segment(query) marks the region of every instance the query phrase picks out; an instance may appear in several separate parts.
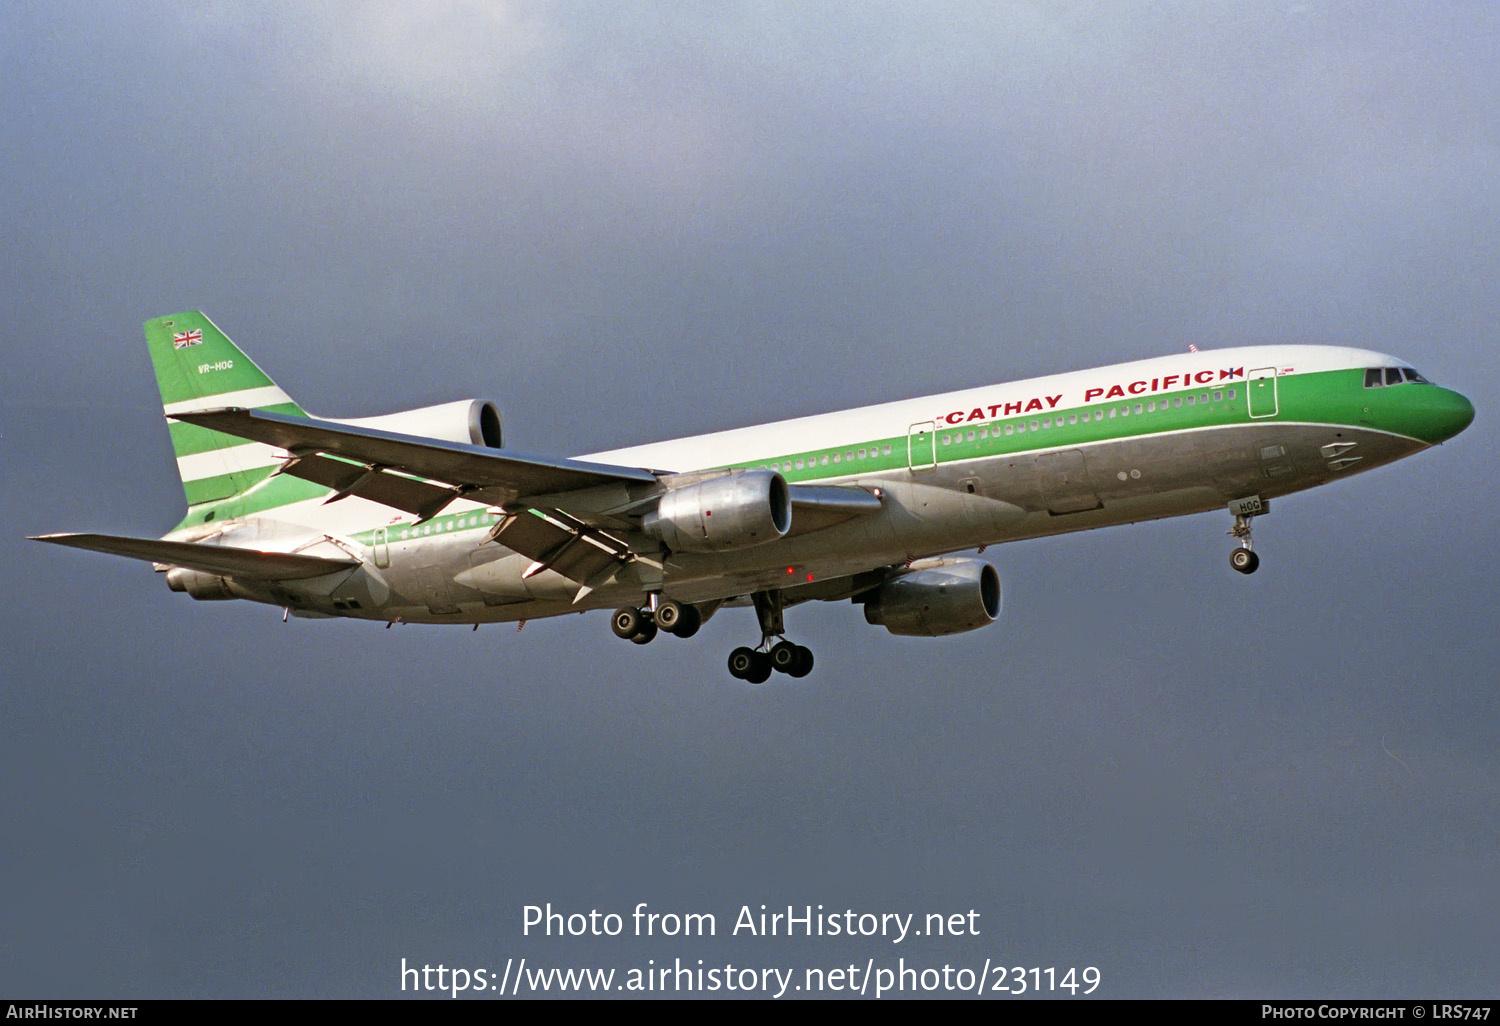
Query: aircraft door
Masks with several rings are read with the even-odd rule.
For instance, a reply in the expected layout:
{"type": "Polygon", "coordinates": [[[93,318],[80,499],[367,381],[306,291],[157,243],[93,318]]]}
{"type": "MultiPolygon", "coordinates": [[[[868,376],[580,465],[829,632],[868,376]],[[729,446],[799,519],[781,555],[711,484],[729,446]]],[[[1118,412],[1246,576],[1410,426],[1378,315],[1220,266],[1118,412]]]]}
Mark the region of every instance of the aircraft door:
{"type": "Polygon", "coordinates": [[[387,568],[390,564],[388,527],[380,527],[374,533],[374,561],[377,568],[387,568]]]}
{"type": "Polygon", "coordinates": [[[1102,504],[1089,479],[1085,456],[1081,450],[1066,450],[1044,454],[1038,457],[1036,463],[1038,484],[1049,513],[1060,514],[1101,508],[1102,504]]]}
{"type": "Polygon", "coordinates": [[[1250,370],[1247,377],[1247,385],[1249,416],[1253,419],[1275,417],[1278,411],[1277,386],[1277,369],[1273,367],[1250,370]]]}
{"type": "Polygon", "coordinates": [[[912,471],[932,470],[936,463],[936,447],[935,424],[931,421],[910,425],[908,441],[909,466],[912,471]]]}

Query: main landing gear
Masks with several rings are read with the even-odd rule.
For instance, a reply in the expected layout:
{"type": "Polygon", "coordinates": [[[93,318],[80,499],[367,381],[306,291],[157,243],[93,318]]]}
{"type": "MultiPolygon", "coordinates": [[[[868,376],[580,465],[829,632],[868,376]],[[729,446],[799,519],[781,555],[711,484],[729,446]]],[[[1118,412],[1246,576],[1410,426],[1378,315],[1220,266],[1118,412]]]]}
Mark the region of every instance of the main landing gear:
{"type": "Polygon", "coordinates": [[[656,637],[660,630],[686,639],[697,633],[703,621],[696,607],[668,599],[654,602],[654,610],[629,607],[618,609],[612,614],[611,629],[616,636],[640,644],[647,644],[656,637]]]}
{"type": "Polygon", "coordinates": [[[743,645],[733,650],[728,659],[729,672],[734,677],[755,684],[764,683],[774,670],[799,679],[806,676],[813,670],[814,658],[811,650],[785,639],[781,592],[773,591],[757,593],[752,596],[762,634],[761,644],[754,649],[743,645]],[[779,639],[773,645],[771,639],[779,639]]]}
{"type": "Polygon", "coordinates": [[[1258,497],[1236,500],[1229,504],[1229,509],[1235,518],[1234,525],[1227,534],[1240,540],[1240,545],[1231,552],[1230,565],[1237,572],[1248,575],[1256,571],[1260,562],[1259,557],[1253,550],[1253,543],[1251,533],[1251,518],[1269,511],[1269,502],[1258,497]]]}
{"type": "MultiPolygon", "coordinates": [[[[762,641],[754,648],[742,646],[731,651],[728,661],[729,672],[736,678],[757,684],[764,683],[775,671],[797,678],[806,677],[813,669],[814,659],[811,650],[785,639],[780,591],[755,593],[752,597],[761,629],[762,641]]],[[[611,618],[611,629],[616,636],[643,645],[649,643],[662,631],[684,638],[695,635],[703,622],[698,607],[653,595],[650,608],[623,607],[614,611],[611,618]]]]}

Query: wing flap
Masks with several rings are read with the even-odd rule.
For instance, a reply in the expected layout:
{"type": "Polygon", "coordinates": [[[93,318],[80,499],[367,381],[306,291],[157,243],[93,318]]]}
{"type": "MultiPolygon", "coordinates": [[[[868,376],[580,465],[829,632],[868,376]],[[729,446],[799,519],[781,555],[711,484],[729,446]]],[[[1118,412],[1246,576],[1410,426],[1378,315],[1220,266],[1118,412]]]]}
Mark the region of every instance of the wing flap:
{"type": "Polygon", "coordinates": [[[634,556],[623,541],[562,514],[526,509],[509,514],[498,523],[491,536],[500,544],[535,561],[527,576],[549,568],[571,580],[584,584],[597,577],[608,568],[629,562],[634,556]]]}
{"type": "Polygon", "coordinates": [[[352,495],[380,503],[423,518],[433,516],[458,495],[455,489],[418,480],[404,475],[335,458],[315,454],[295,457],[282,467],[281,472],[334,489],[336,494],[329,498],[329,502],[352,495]]]}
{"type": "Polygon", "coordinates": [[[289,553],[273,552],[219,545],[83,533],[66,533],[34,536],[33,540],[236,577],[272,580],[288,580],[312,578],[357,567],[359,562],[353,559],[337,559],[289,553]]]}

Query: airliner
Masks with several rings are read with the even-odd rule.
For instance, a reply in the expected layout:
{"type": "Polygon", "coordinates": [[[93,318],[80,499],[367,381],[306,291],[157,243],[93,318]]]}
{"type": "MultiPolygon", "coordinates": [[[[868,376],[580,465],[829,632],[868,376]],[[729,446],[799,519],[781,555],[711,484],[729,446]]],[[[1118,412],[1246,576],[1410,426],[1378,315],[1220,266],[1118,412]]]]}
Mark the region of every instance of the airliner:
{"type": "Polygon", "coordinates": [[[1330,346],[1262,346],[1189,352],[567,458],[520,453],[504,446],[501,413],[491,400],[468,400],[351,421],[316,418],[291,399],[203,313],[192,311],[149,320],[144,327],[188,507],[180,524],[160,539],[81,533],[41,535],[35,540],[151,561],[170,589],[200,600],[243,599],[282,607],[284,617],[348,617],[392,624],[481,625],[610,608],[613,634],[640,645],[664,632],[686,639],[722,607],[753,607],[761,640],[732,650],[727,665],[735,678],[761,684],[774,672],[805,677],[813,653],[785,636],[784,611],[808,600],[851,601],[871,624],[903,636],[943,636],[986,626],[1001,615],[1001,582],[993,564],[964,553],[1004,542],[1217,510],[1230,517],[1231,568],[1246,575],[1258,569],[1250,525],[1277,498],[1390,463],[1453,438],[1473,421],[1474,406],[1461,394],[1431,383],[1406,362],[1377,352],[1330,346]]]}

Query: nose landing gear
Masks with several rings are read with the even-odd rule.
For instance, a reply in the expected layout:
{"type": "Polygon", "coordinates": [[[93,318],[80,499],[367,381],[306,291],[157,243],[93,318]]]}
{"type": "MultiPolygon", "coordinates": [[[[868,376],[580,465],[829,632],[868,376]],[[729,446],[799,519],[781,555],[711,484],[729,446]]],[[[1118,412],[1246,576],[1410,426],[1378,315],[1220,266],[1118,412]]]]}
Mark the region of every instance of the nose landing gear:
{"type": "Polygon", "coordinates": [[[1235,517],[1234,525],[1227,534],[1240,540],[1240,545],[1230,553],[1230,565],[1237,572],[1248,575],[1254,573],[1258,568],[1260,562],[1259,557],[1253,550],[1251,527],[1251,520],[1254,516],[1263,514],[1269,511],[1269,502],[1256,496],[1229,502],[1229,510],[1235,517]]]}

